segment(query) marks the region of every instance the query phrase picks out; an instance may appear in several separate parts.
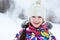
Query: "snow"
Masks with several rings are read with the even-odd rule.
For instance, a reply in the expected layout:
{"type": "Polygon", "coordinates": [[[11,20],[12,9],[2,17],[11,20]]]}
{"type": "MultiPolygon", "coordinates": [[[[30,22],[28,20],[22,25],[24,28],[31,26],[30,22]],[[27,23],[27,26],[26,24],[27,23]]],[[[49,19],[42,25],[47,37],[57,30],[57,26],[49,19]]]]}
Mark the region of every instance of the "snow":
{"type": "Polygon", "coordinates": [[[20,30],[19,27],[19,26],[16,22],[12,20],[7,16],[4,14],[0,14],[0,40],[13,40],[13,38],[14,38],[16,33],[20,30]]]}
{"type": "Polygon", "coordinates": [[[55,36],[57,40],[60,40],[60,24],[53,24],[53,28],[50,30],[54,36],[55,36]]]}

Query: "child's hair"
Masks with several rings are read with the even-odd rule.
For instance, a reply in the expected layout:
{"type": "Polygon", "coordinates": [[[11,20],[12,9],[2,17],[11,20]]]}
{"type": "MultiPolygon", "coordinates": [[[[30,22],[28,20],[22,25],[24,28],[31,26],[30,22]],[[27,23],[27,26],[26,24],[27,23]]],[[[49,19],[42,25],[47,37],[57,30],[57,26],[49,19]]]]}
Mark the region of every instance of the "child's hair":
{"type": "Polygon", "coordinates": [[[23,28],[24,28],[22,33],[19,39],[20,40],[26,40],[26,28],[29,27],[29,23],[25,24],[27,23],[24,24],[23,22],[22,27],[23,28]]]}
{"type": "Polygon", "coordinates": [[[19,39],[20,40],[26,40],[26,30],[23,30],[23,31],[19,39]]]}

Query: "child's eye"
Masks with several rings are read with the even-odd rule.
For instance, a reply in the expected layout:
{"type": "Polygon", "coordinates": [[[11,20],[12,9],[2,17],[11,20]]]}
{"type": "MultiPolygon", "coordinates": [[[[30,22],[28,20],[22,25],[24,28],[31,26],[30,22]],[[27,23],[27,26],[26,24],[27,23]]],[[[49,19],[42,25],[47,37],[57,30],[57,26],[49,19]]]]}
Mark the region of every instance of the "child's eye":
{"type": "Polygon", "coordinates": [[[38,18],[43,18],[40,16],[38,16],[38,18]]]}
{"type": "Polygon", "coordinates": [[[35,16],[32,16],[32,18],[35,18],[35,16]]]}

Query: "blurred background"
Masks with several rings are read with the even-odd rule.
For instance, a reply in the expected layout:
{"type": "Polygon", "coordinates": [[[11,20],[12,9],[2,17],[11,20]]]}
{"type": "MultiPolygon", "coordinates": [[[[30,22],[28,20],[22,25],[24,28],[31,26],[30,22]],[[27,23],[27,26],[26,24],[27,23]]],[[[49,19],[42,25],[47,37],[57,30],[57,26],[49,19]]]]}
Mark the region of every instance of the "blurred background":
{"type": "MultiPolygon", "coordinates": [[[[13,40],[15,36],[16,33],[21,29],[23,29],[21,27],[21,23],[27,19],[28,18],[26,14],[25,15],[26,11],[28,11],[30,6],[32,6],[30,5],[36,1],[37,0],[0,0],[0,39],[3,40],[13,40]]],[[[59,32],[60,34],[59,30],[60,32],[60,14],[59,16],[60,12],[60,0],[41,0],[41,2],[44,7],[47,11],[46,18],[46,20],[52,23],[53,27],[50,31],[56,36],[57,40],[59,40],[60,38],[59,32]]]]}

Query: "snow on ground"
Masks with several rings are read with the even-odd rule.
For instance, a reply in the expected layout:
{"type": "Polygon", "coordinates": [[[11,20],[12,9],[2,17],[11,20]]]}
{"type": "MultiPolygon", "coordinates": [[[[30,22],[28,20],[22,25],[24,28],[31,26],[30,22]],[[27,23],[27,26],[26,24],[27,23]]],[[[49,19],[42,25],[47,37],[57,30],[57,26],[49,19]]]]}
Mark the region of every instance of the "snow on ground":
{"type": "Polygon", "coordinates": [[[19,26],[16,22],[12,20],[7,16],[4,14],[0,14],[0,40],[13,40],[14,37],[16,33],[20,30],[19,26]]]}
{"type": "Polygon", "coordinates": [[[53,24],[53,28],[50,30],[56,38],[58,40],[60,40],[60,24],[53,24]]]}

